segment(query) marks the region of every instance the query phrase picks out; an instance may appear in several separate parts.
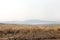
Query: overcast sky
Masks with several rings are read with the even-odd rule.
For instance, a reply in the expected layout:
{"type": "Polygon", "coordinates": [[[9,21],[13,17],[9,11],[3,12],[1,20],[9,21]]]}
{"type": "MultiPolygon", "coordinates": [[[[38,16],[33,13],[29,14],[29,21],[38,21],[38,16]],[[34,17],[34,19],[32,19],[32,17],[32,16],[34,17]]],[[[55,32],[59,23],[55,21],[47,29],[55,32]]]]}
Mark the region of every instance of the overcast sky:
{"type": "Polygon", "coordinates": [[[22,20],[35,19],[45,20],[54,21],[60,21],[60,0],[0,0],[0,21],[9,21],[22,20]]]}

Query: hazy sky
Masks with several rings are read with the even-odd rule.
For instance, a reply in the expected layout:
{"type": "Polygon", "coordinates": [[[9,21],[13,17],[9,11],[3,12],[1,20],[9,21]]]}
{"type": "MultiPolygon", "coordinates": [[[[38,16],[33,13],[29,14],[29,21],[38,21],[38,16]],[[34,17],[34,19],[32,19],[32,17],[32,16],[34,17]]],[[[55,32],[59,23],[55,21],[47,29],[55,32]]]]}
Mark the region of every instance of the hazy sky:
{"type": "Polygon", "coordinates": [[[8,21],[15,20],[13,21],[17,20],[21,20],[34,19],[46,20],[53,21],[60,21],[60,0],[0,0],[0,21],[8,21]]]}

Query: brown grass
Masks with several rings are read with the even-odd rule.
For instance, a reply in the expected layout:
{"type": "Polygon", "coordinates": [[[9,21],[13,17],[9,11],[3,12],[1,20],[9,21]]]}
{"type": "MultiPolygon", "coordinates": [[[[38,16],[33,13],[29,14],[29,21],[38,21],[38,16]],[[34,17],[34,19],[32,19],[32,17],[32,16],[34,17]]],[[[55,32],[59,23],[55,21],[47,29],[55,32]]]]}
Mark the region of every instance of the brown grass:
{"type": "Polygon", "coordinates": [[[8,24],[4,25],[1,24],[0,27],[0,39],[2,40],[50,40],[48,39],[53,40],[51,39],[56,40],[60,40],[60,25],[6,25],[8,24]],[[4,38],[5,38],[6,39],[4,39],[4,38]]]}

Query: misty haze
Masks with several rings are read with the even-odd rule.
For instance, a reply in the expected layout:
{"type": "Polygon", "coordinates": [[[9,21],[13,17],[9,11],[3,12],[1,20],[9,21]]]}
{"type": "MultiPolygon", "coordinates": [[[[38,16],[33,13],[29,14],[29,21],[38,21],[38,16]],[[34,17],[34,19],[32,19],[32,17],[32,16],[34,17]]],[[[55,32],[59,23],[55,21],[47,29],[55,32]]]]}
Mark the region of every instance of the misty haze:
{"type": "Polygon", "coordinates": [[[0,40],[60,40],[60,0],[0,0],[0,40]]]}

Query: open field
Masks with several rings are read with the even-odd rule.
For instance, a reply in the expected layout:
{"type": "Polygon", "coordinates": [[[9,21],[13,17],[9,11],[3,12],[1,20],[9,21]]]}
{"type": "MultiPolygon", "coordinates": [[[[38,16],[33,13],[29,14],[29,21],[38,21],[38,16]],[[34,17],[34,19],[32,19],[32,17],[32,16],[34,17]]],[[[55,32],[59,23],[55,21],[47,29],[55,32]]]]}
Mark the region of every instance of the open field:
{"type": "Polygon", "coordinates": [[[60,25],[16,25],[12,24],[14,25],[10,24],[0,24],[0,40],[60,40],[60,25]]]}

